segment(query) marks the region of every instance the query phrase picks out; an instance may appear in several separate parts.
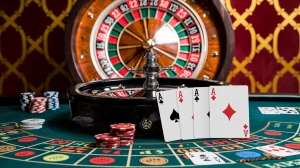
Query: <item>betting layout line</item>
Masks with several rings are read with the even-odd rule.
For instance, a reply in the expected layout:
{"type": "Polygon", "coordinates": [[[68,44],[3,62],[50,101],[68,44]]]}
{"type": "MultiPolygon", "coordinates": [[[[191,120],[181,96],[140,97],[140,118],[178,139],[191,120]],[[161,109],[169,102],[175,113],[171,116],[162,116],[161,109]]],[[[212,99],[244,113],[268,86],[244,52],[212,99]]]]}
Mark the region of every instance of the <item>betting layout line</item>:
{"type": "Polygon", "coordinates": [[[131,160],[132,152],[133,145],[130,145],[130,148],[128,152],[128,156],[126,166],[127,167],[131,166],[130,165],[131,160]]]}
{"type": "MultiPolygon", "coordinates": [[[[48,153],[53,152],[58,149],[60,149],[66,146],[67,145],[62,145],[59,147],[48,151],[35,156],[29,158],[24,161],[29,161],[30,160],[38,157],[48,153]]],[[[56,151],[59,152],[61,151],[56,151]]],[[[72,141],[71,143],[73,143],[72,141]]]]}
{"type": "Polygon", "coordinates": [[[44,141],[44,142],[39,143],[29,146],[24,146],[16,145],[11,143],[5,142],[4,143],[11,145],[17,146],[21,148],[17,149],[3,153],[0,153],[0,155],[2,155],[8,153],[19,151],[25,149],[32,149],[30,148],[41,144],[47,143],[46,142],[48,141],[44,141]]]}
{"type": "Polygon", "coordinates": [[[298,123],[298,128],[296,132],[295,131],[294,135],[288,138],[282,140],[276,143],[272,144],[273,145],[279,144],[280,143],[285,142],[295,137],[295,135],[296,137],[299,132],[300,128],[300,123],[298,123]]]}
{"type": "Polygon", "coordinates": [[[202,150],[206,152],[208,151],[203,148],[205,147],[202,147],[196,143],[193,144],[196,145],[198,147],[202,150]]]}
{"type": "Polygon", "coordinates": [[[173,154],[176,158],[180,164],[181,166],[185,166],[185,164],[183,162],[176,153],[173,149],[168,143],[167,145],[173,154]]]}
{"type": "Polygon", "coordinates": [[[96,150],[96,148],[92,150],[91,151],[81,158],[76,162],[72,165],[78,165],[78,163],[79,163],[83,160],[90,155],[92,155],[90,154],[96,150]]]}
{"type": "Polygon", "coordinates": [[[235,162],[227,157],[226,157],[218,152],[215,152],[216,155],[218,155],[223,158],[229,161],[231,161],[229,162],[233,164],[234,163],[237,163],[235,162]]]}
{"type": "Polygon", "coordinates": [[[262,168],[260,167],[255,165],[248,162],[245,162],[243,163],[251,167],[256,168],[262,168]]]}
{"type": "Polygon", "coordinates": [[[16,139],[28,137],[27,135],[25,136],[24,136],[13,138],[8,139],[4,140],[1,140],[0,142],[3,142],[16,139]]]}
{"type": "MultiPolygon", "coordinates": [[[[264,140],[268,139],[279,140],[283,140],[281,139],[274,138],[261,136],[255,135],[258,137],[266,139],[264,140]]],[[[286,141],[287,142],[296,143],[293,141],[288,141],[290,140],[286,141]]]]}

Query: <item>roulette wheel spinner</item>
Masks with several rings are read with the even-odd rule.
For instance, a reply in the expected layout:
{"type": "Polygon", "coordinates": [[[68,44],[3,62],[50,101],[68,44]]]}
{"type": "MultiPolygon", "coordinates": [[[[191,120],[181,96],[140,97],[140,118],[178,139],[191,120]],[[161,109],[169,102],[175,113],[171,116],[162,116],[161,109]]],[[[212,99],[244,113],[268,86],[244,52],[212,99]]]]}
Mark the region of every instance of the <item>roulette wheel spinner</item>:
{"type": "Polygon", "coordinates": [[[67,25],[66,42],[66,52],[69,67],[73,77],[79,84],[70,88],[68,93],[69,99],[71,120],[87,132],[95,133],[107,130],[110,124],[118,122],[128,122],[137,124],[137,136],[158,136],[162,134],[158,110],[154,93],[158,90],[166,90],[181,87],[197,87],[215,85],[222,85],[229,71],[233,57],[234,39],[230,18],[222,2],[218,0],[203,0],[199,1],[191,0],[107,0],[103,1],[90,0],[86,1],[78,1],[74,7],[67,25]]]}

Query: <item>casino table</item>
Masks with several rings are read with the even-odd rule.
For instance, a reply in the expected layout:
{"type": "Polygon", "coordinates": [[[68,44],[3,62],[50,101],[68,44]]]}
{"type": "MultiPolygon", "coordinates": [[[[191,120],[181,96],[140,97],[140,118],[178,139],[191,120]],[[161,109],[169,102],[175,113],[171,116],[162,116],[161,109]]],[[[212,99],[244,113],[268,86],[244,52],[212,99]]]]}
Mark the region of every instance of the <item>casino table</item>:
{"type": "MultiPolygon", "coordinates": [[[[251,95],[249,99],[250,111],[250,124],[251,138],[247,139],[200,139],[194,140],[178,141],[167,143],[158,138],[145,139],[135,138],[133,145],[114,149],[103,149],[94,147],[94,139],[92,135],[81,132],[74,128],[69,119],[69,113],[68,104],[61,103],[59,111],[47,111],[41,114],[32,114],[19,110],[19,105],[12,103],[1,103],[6,105],[0,106],[0,159],[1,167],[32,167],[30,168],[52,167],[152,167],[156,166],[161,167],[194,167],[193,163],[184,156],[184,153],[190,151],[205,151],[214,152],[226,162],[226,164],[220,165],[215,165],[210,167],[264,167],[268,168],[287,167],[300,167],[300,156],[298,155],[287,157],[281,160],[273,160],[257,161],[241,163],[237,160],[244,159],[252,159],[264,157],[265,153],[254,148],[255,147],[274,144],[296,150],[300,150],[300,115],[263,115],[258,109],[258,107],[296,107],[299,111],[299,97],[287,96],[251,95]],[[42,118],[46,119],[42,129],[25,131],[19,127],[22,120],[31,118],[42,118]],[[139,161],[144,160],[144,165],[139,161]]],[[[7,102],[15,100],[13,99],[7,99],[7,102]]]]}

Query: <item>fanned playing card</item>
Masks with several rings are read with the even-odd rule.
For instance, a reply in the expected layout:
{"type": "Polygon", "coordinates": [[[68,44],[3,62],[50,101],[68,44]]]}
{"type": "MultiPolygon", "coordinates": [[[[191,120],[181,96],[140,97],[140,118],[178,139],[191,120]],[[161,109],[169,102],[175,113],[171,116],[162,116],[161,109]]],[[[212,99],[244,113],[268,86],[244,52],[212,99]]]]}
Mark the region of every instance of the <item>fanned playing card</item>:
{"type": "Polygon", "coordinates": [[[249,113],[248,86],[209,86],[210,112],[210,134],[211,138],[249,138],[250,136],[249,113]]]}
{"type": "Polygon", "coordinates": [[[291,107],[276,107],[280,114],[299,114],[299,112],[295,109],[297,108],[291,107]]]}
{"type": "Polygon", "coordinates": [[[193,104],[192,97],[193,99],[192,92],[193,94],[192,89],[188,88],[181,88],[177,90],[177,99],[178,109],[180,117],[180,121],[181,137],[184,140],[190,139],[194,139],[194,127],[193,122],[194,124],[193,108],[193,104]]]}
{"type": "Polygon", "coordinates": [[[300,153],[299,151],[294,150],[287,148],[279,146],[271,145],[265,145],[267,146],[256,147],[256,149],[269,153],[276,156],[287,157],[285,156],[299,155],[300,153]]]}
{"type": "Polygon", "coordinates": [[[280,114],[276,108],[274,107],[258,107],[258,108],[261,112],[263,114],[280,114]]]}
{"type": "Polygon", "coordinates": [[[165,141],[168,142],[177,140],[181,139],[180,126],[180,117],[178,111],[177,101],[176,97],[177,91],[175,90],[171,90],[167,91],[157,92],[156,94],[160,117],[165,141]]]}
{"type": "Polygon", "coordinates": [[[209,125],[210,116],[209,107],[209,98],[208,100],[209,88],[207,87],[196,87],[198,88],[193,88],[193,101],[194,125],[194,137],[197,138],[208,138],[210,137],[209,132],[210,132],[209,125]]]}
{"type": "Polygon", "coordinates": [[[196,165],[210,165],[221,164],[225,164],[224,160],[223,160],[218,156],[215,153],[211,152],[188,152],[184,154],[196,165]]]}

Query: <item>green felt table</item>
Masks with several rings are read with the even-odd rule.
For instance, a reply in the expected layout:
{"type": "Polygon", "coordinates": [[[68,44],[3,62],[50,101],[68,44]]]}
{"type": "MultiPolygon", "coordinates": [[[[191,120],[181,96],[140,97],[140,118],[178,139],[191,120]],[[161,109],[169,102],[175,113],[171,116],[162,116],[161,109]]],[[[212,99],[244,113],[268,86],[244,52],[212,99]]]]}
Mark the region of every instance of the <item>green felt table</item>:
{"type": "Polygon", "coordinates": [[[116,149],[101,149],[90,146],[94,141],[93,135],[86,134],[73,129],[69,121],[69,113],[67,104],[61,104],[61,108],[56,111],[47,111],[41,114],[32,114],[20,111],[18,106],[0,106],[0,167],[28,167],[32,168],[53,167],[142,167],[148,166],[153,168],[153,165],[145,165],[138,162],[142,158],[152,156],[162,157],[167,159],[168,163],[157,167],[194,167],[191,161],[184,157],[184,153],[188,151],[210,151],[215,152],[227,163],[223,165],[216,165],[210,167],[266,167],[270,168],[287,167],[300,167],[300,155],[288,157],[283,160],[260,161],[244,163],[236,162],[246,156],[250,158],[264,157],[263,153],[254,147],[274,144],[273,145],[283,146],[300,151],[300,115],[263,115],[258,109],[258,107],[274,107],[278,106],[287,107],[300,107],[300,102],[284,101],[270,101],[266,98],[265,101],[250,101],[250,123],[251,139],[204,139],[184,141],[178,141],[170,143],[166,143],[160,139],[135,139],[133,145],[116,149]],[[29,118],[42,118],[46,119],[42,129],[36,130],[22,130],[19,126],[21,121],[29,118]],[[94,159],[99,158],[112,163],[103,165],[89,162],[94,159]],[[45,158],[51,158],[47,162],[45,158]],[[27,155],[23,156],[25,150],[27,155]]]}

